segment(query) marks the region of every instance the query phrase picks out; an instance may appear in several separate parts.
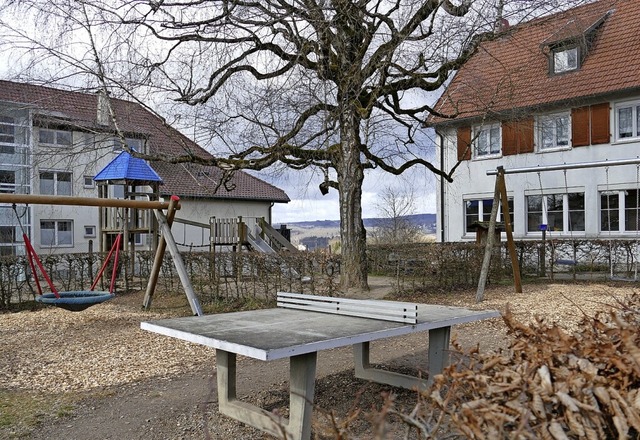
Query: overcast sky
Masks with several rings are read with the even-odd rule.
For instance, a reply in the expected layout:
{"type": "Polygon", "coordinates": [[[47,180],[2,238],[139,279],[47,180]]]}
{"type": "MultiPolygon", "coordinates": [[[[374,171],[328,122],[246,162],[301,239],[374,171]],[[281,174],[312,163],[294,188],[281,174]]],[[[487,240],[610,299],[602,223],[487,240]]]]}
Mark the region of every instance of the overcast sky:
{"type": "MultiPolygon", "coordinates": [[[[311,175],[307,172],[290,171],[287,176],[276,178],[264,177],[257,173],[255,174],[284,190],[292,201],[287,204],[276,204],[273,208],[273,223],[286,223],[313,220],[339,220],[338,192],[332,189],[325,197],[319,191],[318,186],[322,181],[321,177],[311,175]]],[[[369,171],[364,179],[362,204],[363,208],[363,218],[381,217],[378,207],[378,196],[386,187],[401,188],[409,186],[413,188],[415,203],[415,213],[436,213],[435,188],[436,177],[426,169],[417,168],[407,172],[402,176],[394,176],[378,170],[369,171]]]]}

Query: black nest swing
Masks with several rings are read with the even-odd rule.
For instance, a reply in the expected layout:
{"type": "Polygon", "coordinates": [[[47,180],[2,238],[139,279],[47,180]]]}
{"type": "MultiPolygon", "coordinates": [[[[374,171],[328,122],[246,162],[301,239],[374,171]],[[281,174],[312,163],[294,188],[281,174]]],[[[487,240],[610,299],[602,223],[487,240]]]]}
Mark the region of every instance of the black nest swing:
{"type": "Polygon", "coordinates": [[[18,220],[22,232],[29,263],[39,294],[35,300],[43,304],[55,306],[70,311],[82,311],[92,306],[114,298],[114,289],[119,256],[119,251],[122,238],[122,233],[117,236],[111,248],[109,253],[89,290],[67,291],[58,291],[53,284],[52,280],[46,272],[25,231],[20,220],[20,216],[17,213],[16,206],[14,203],[13,208],[18,220]],[[105,270],[115,251],[115,254],[109,291],[93,291],[102,277],[105,270]],[[37,273],[36,269],[36,265],[49,286],[51,292],[43,293],[37,273]]]}

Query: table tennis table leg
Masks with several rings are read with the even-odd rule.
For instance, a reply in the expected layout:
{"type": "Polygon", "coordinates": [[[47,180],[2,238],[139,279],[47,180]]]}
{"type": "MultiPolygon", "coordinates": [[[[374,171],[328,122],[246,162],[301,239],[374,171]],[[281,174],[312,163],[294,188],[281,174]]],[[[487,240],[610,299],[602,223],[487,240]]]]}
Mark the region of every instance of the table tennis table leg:
{"type": "Polygon", "coordinates": [[[365,342],[353,345],[354,352],[355,374],[357,378],[368,380],[379,383],[410,389],[426,389],[431,383],[435,375],[440,374],[448,364],[449,360],[448,356],[450,339],[450,327],[444,327],[429,330],[428,363],[428,369],[429,375],[428,380],[395,372],[373,368],[370,364],[370,342],[365,342]]]}
{"type": "Polygon", "coordinates": [[[296,440],[309,440],[311,436],[312,413],[315,385],[315,377],[317,361],[317,352],[290,357],[290,415],[288,420],[251,404],[237,400],[236,391],[236,354],[217,349],[216,354],[219,412],[277,437],[283,437],[286,431],[287,439],[296,440]]]}

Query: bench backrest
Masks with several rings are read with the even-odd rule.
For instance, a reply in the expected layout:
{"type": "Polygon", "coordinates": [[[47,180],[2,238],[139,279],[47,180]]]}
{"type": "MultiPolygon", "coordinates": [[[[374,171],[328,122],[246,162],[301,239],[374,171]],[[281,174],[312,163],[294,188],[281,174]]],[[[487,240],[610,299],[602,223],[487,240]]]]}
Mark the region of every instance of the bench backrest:
{"type": "Polygon", "coordinates": [[[416,303],[376,300],[363,300],[282,292],[277,292],[277,305],[278,307],[358,317],[412,324],[416,324],[418,315],[418,307],[416,303]]]}

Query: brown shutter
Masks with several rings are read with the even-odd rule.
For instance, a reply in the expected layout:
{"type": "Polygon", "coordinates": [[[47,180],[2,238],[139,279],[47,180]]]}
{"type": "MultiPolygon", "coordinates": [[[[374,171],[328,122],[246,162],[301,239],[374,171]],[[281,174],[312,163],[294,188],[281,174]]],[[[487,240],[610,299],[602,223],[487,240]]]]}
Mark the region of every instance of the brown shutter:
{"type": "Polygon", "coordinates": [[[525,120],[518,122],[519,129],[518,130],[518,135],[519,153],[530,153],[534,152],[534,122],[533,118],[525,120]]]}
{"type": "Polygon", "coordinates": [[[533,118],[521,121],[502,122],[502,154],[506,156],[515,154],[530,153],[534,151],[533,130],[533,118]]]}
{"type": "Polygon", "coordinates": [[[458,128],[457,135],[457,147],[458,159],[459,161],[471,159],[471,127],[469,126],[458,128]]]}
{"type": "Polygon", "coordinates": [[[517,142],[517,122],[502,122],[502,154],[505,156],[517,154],[518,147],[517,142]]]}
{"type": "Polygon", "coordinates": [[[584,106],[586,107],[574,108],[571,112],[572,146],[575,147],[586,146],[590,145],[589,111],[589,106],[584,106]]]}
{"type": "Polygon", "coordinates": [[[610,142],[610,111],[609,102],[591,106],[591,144],[602,144],[610,142]]]}

